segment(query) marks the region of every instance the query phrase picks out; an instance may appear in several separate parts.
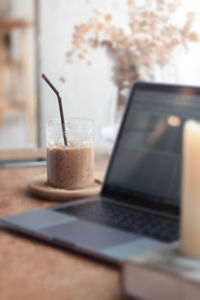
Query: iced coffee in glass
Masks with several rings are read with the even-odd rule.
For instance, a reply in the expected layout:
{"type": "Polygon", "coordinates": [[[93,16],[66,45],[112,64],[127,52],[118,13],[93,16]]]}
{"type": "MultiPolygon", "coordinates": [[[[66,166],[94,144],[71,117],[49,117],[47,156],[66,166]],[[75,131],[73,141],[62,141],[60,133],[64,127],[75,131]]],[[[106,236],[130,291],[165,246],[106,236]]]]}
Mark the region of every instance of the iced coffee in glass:
{"type": "Polygon", "coordinates": [[[59,120],[49,120],[47,123],[46,135],[47,145],[47,178],[48,184],[54,187],[70,190],[76,189],[80,189],[91,186],[94,181],[94,156],[93,137],[94,125],[92,120],[81,118],[69,118],[65,124],[65,131],[67,138],[67,146],[64,144],[61,123],[59,120]]]}

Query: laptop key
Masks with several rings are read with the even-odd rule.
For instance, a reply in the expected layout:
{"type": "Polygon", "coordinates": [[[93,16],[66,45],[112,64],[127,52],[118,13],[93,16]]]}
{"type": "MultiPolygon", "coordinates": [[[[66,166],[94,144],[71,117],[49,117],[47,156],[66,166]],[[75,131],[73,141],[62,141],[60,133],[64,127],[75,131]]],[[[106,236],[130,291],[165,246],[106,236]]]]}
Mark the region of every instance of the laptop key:
{"type": "Polygon", "coordinates": [[[93,201],[73,206],[69,206],[55,210],[61,213],[66,213],[80,218],[89,221],[110,226],[115,228],[134,233],[154,238],[158,240],[166,242],[170,242],[174,241],[178,239],[179,228],[178,221],[169,219],[164,217],[157,216],[152,214],[114,205],[110,203],[101,201],[93,201]]]}

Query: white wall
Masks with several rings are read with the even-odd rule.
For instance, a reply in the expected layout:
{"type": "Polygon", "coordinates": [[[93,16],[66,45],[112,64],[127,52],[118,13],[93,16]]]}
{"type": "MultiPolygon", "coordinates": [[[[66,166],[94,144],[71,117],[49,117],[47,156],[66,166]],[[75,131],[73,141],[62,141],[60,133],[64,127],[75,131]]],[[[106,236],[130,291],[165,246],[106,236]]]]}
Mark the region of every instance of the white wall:
{"type": "Polygon", "coordinates": [[[183,27],[185,23],[187,13],[192,11],[195,15],[195,19],[192,25],[192,30],[199,34],[199,41],[194,43],[190,42],[187,49],[181,46],[175,50],[173,54],[171,67],[169,65],[158,73],[156,79],[159,81],[165,81],[169,79],[169,81],[176,82],[182,84],[200,85],[200,61],[199,57],[200,49],[200,34],[199,30],[200,26],[200,1],[196,0],[180,0],[180,7],[176,13],[175,22],[179,24],[180,27],[183,27]],[[170,79],[169,73],[172,73],[171,80],[170,79]]]}
{"type": "MultiPolygon", "coordinates": [[[[65,54],[70,47],[71,43],[71,37],[73,25],[88,19],[92,14],[93,9],[98,9],[107,12],[113,13],[119,25],[126,23],[126,1],[116,0],[56,0],[40,0],[40,25],[41,33],[40,37],[41,55],[41,72],[46,74],[59,90],[62,96],[65,114],[67,116],[78,116],[89,117],[95,120],[98,128],[102,123],[105,116],[104,110],[112,91],[112,85],[110,80],[111,72],[111,66],[109,60],[101,48],[93,52],[93,64],[90,68],[83,62],[70,65],[65,63],[65,54]],[[67,80],[66,84],[60,83],[59,78],[63,74],[67,80]]],[[[158,73],[156,78],[159,82],[169,80],[168,73],[174,72],[174,80],[181,83],[200,84],[200,76],[199,43],[191,46],[188,55],[182,50],[177,50],[174,59],[174,67],[167,68],[163,71],[158,73]]],[[[57,101],[56,97],[41,78],[41,112],[42,116],[41,129],[42,143],[44,146],[45,140],[45,123],[47,119],[59,117],[57,101]]],[[[183,0],[180,11],[184,11],[184,7],[189,10],[196,10],[198,16],[195,28],[198,30],[200,26],[199,8],[200,4],[197,0],[183,0]]],[[[180,24],[183,19],[180,18],[180,24]]]]}
{"type": "MultiPolygon", "coordinates": [[[[195,15],[195,21],[193,25],[194,30],[199,34],[199,42],[197,43],[191,43],[188,49],[188,51],[183,51],[178,52],[176,56],[177,74],[178,82],[183,83],[195,85],[200,85],[200,61],[199,57],[200,53],[200,34],[199,30],[200,26],[200,1],[196,0],[182,0],[182,4],[181,11],[183,16],[186,12],[194,11],[195,15]]],[[[181,20],[181,13],[180,15],[180,22],[181,20]]]]}
{"type": "MultiPolygon", "coordinates": [[[[108,100],[112,85],[110,79],[110,62],[108,58],[104,53],[102,49],[93,52],[93,65],[89,67],[86,63],[82,62],[70,65],[65,63],[65,53],[70,49],[71,43],[71,37],[73,26],[88,19],[92,14],[94,7],[104,11],[115,11],[119,23],[125,22],[125,8],[124,1],[93,0],[88,3],[84,0],[43,0],[40,1],[41,9],[40,13],[41,17],[40,21],[41,27],[40,46],[41,44],[41,73],[45,73],[48,78],[53,82],[60,92],[62,96],[64,109],[66,116],[88,117],[94,119],[98,128],[102,120],[102,110],[108,100]],[[59,78],[63,74],[67,80],[66,84],[60,83],[59,78]]],[[[42,139],[43,145],[45,141],[45,123],[47,119],[59,117],[57,101],[55,96],[46,84],[41,78],[41,99],[42,121],[41,125],[42,139]]]]}

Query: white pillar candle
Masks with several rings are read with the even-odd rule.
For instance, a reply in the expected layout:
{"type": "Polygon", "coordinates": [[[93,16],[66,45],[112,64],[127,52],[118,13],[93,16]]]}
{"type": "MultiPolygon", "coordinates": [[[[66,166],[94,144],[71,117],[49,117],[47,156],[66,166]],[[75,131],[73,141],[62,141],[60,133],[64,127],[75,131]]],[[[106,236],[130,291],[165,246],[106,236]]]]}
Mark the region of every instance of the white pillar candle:
{"type": "Polygon", "coordinates": [[[183,144],[183,154],[182,177],[182,192],[181,215],[181,238],[180,245],[182,254],[194,258],[200,259],[200,123],[190,120],[192,121],[187,121],[184,127],[183,144]]]}

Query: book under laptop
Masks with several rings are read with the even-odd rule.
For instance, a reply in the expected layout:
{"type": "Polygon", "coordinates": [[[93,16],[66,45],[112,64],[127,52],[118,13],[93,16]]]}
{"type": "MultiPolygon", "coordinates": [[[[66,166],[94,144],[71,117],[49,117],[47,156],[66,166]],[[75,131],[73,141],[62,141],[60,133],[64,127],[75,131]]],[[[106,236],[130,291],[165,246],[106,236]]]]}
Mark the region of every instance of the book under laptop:
{"type": "Polygon", "coordinates": [[[43,208],[1,218],[0,222],[10,229],[21,232],[77,252],[83,253],[109,262],[118,264],[131,256],[144,254],[148,251],[160,248],[178,239],[179,235],[179,217],[181,180],[182,138],[184,122],[188,119],[200,120],[200,88],[189,86],[136,82],[132,87],[107,170],[100,194],[96,197],[74,201],[51,207],[43,208]]]}

